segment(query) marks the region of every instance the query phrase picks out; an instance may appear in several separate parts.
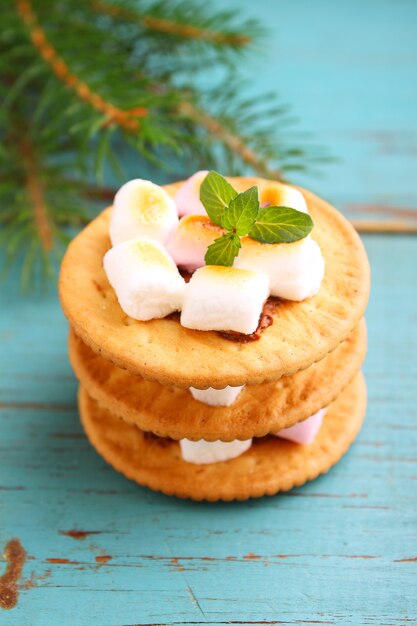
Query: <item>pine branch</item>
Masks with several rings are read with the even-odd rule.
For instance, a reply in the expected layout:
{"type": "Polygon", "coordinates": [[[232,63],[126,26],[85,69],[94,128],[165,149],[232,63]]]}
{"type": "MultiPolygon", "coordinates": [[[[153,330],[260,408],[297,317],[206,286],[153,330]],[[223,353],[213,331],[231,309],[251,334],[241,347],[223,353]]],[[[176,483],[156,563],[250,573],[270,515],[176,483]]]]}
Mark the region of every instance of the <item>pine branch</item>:
{"type": "Polygon", "coordinates": [[[30,139],[29,135],[25,133],[25,137],[21,140],[20,147],[23,162],[27,172],[26,183],[26,187],[31,204],[33,208],[35,223],[41,244],[45,252],[51,251],[53,244],[53,238],[51,225],[48,216],[45,204],[44,195],[33,144],[30,139]]]}
{"type": "Polygon", "coordinates": [[[264,176],[281,179],[291,168],[306,168],[322,159],[321,153],[301,146],[283,131],[291,121],[288,111],[269,94],[244,97],[246,85],[237,82],[236,58],[261,31],[257,23],[236,21],[238,13],[211,10],[209,5],[187,0],[11,0],[3,10],[0,43],[0,241],[10,263],[20,253],[24,256],[22,275],[31,284],[31,273],[40,270],[49,273],[68,236],[67,226],[80,227],[106,202],[111,201],[115,189],[126,179],[122,164],[136,158],[136,167],[140,169],[145,160],[181,176],[191,173],[190,169],[214,167],[230,174],[241,174],[250,170],[264,176]],[[204,85],[194,79],[202,66],[212,73],[204,85]],[[222,76],[220,83],[213,86],[212,76],[222,76]]]}
{"type": "Polygon", "coordinates": [[[61,80],[81,98],[99,112],[106,116],[102,126],[107,127],[115,123],[119,125],[126,130],[136,132],[141,124],[137,118],[147,115],[147,109],[139,106],[127,111],[123,111],[106,100],[100,95],[92,90],[88,85],[69,70],[68,66],[48,40],[44,31],[39,24],[37,17],[33,10],[30,0],[16,0],[17,9],[20,16],[28,28],[31,41],[42,57],[51,68],[59,80],[61,80]]]}
{"type": "Polygon", "coordinates": [[[153,31],[169,35],[173,35],[187,39],[197,39],[205,41],[239,47],[243,47],[251,43],[251,38],[245,34],[228,34],[209,30],[209,29],[197,27],[191,24],[182,24],[169,20],[148,15],[142,15],[136,11],[130,10],[102,0],[96,0],[92,2],[92,8],[96,11],[112,17],[138,23],[153,31]]]}
{"type": "Polygon", "coordinates": [[[191,102],[183,102],[179,107],[179,112],[207,129],[210,134],[222,142],[233,152],[239,155],[243,163],[252,167],[259,175],[273,178],[282,179],[283,175],[279,170],[269,168],[264,158],[248,146],[242,138],[232,132],[218,121],[215,117],[196,107],[191,102]]]}
{"type": "MultiPolygon", "coordinates": [[[[135,133],[139,128],[139,121],[129,116],[144,116],[149,112],[140,106],[128,111],[123,111],[104,101],[102,97],[94,93],[89,86],[70,72],[66,64],[47,39],[44,31],[39,25],[29,0],[17,0],[18,10],[29,29],[31,40],[43,58],[50,66],[58,78],[75,91],[78,96],[99,111],[105,113],[107,118],[103,123],[104,128],[117,123],[126,131],[135,133]]],[[[223,125],[215,117],[196,107],[190,102],[182,102],[178,108],[179,113],[188,117],[196,123],[206,128],[213,138],[217,139],[240,157],[242,162],[252,167],[258,174],[282,179],[282,174],[279,170],[268,168],[264,159],[247,145],[242,138],[232,132],[223,125]]],[[[187,37],[197,37],[224,43],[231,43],[222,39],[227,36],[220,33],[215,33],[187,25],[180,25],[148,16],[138,17],[136,13],[102,1],[96,0],[93,4],[94,9],[118,17],[132,20],[136,18],[141,19],[147,25],[164,23],[167,28],[172,28],[171,33],[187,37]],[[173,28],[178,27],[178,32],[173,28]]],[[[154,85],[154,89],[160,90],[162,86],[154,85]]]]}

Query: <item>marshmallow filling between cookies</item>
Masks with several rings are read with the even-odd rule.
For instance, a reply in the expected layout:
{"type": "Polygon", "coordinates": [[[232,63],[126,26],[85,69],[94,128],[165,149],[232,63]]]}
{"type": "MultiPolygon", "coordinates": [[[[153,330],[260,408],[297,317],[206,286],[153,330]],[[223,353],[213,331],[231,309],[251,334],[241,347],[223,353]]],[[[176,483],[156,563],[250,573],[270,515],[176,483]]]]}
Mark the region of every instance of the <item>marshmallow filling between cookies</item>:
{"type": "Polygon", "coordinates": [[[235,387],[229,386],[222,389],[218,389],[210,388],[202,390],[191,387],[189,389],[194,399],[210,406],[230,406],[237,398],[244,387],[244,385],[235,387]]]}
{"type": "MultiPolygon", "coordinates": [[[[188,439],[183,439],[179,442],[183,460],[187,462],[199,465],[209,464],[233,459],[245,453],[252,446],[252,439],[242,440],[234,440],[230,442],[216,441],[210,442],[203,439],[196,441],[192,441],[188,439]]],[[[293,426],[272,434],[277,437],[293,442],[300,445],[309,445],[313,442],[320,429],[325,414],[327,409],[323,408],[314,415],[299,423],[293,426]]]]}
{"type": "MultiPolygon", "coordinates": [[[[225,231],[210,220],[199,198],[200,186],[207,173],[203,171],[195,174],[182,185],[174,199],[162,188],[147,180],[137,179],[124,184],[116,194],[110,221],[110,238],[113,246],[104,256],[104,269],[123,311],[132,318],[141,321],[163,318],[180,311],[180,325],[193,330],[233,333],[248,337],[257,333],[265,304],[271,296],[300,302],[318,293],[324,274],[324,261],[319,245],[308,235],[303,239],[289,243],[265,244],[246,236],[240,239],[241,248],[232,266],[206,265],[204,258],[208,247],[225,231]],[[192,274],[187,283],[178,268],[183,268],[192,274]]],[[[258,190],[260,205],[276,205],[287,206],[303,213],[309,213],[303,194],[296,189],[280,183],[272,183],[258,190]]],[[[238,337],[226,336],[229,340],[238,337]]]]}

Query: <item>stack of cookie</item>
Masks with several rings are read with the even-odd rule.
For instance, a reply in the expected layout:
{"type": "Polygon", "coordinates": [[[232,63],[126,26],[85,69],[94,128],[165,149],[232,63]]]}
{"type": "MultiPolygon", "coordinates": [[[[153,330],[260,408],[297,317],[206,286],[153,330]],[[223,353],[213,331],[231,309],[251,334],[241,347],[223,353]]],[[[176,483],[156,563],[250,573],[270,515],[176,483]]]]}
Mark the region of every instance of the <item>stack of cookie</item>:
{"type": "MultiPolygon", "coordinates": [[[[106,209],[71,242],[61,268],[59,297],[70,324],[69,349],[71,363],[80,382],[79,405],[81,420],[92,446],[117,470],[138,483],[170,495],[210,501],[253,498],[291,489],[327,471],[347,450],[360,429],[365,414],[366,388],[360,369],[366,353],[366,331],[363,317],[369,293],[369,266],[362,243],[350,224],[331,206],[308,191],[301,191],[315,225],[311,236],[319,246],[325,262],[325,275],[316,294],[301,301],[269,297],[256,332],[248,334],[189,328],[175,313],[139,321],[123,310],[120,294],[112,288],[102,262],[111,245],[109,230],[113,209],[106,209]]],[[[260,194],[275,184],[256,178],[229,178],[239,192],[257,185],[260,194]]],[[[171,198],[181,198],[182,182],[164,187],[171,198]]]]}

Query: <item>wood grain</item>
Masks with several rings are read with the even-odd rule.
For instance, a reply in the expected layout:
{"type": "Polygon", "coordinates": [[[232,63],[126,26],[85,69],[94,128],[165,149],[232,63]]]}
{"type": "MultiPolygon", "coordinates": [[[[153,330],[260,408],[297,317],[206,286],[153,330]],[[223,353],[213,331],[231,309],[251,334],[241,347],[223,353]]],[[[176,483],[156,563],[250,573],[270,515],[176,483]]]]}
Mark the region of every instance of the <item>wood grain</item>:
{"type": "Polygon", "coordinates": [[[81,433],[75,406],[76,385],[66,357],[66,325],[54,294],[43,300],[13,298],[13,288],[8,289],[8,313],[1,317],[0,458],[1,546],[17,536],[28,554],[21,581],[19,605],[7,614],[7,625],[27,624],[112,624],[271,623],[404,624],[416,621],[417,609],[414,585],[417,564],[416,535],[417,476],[416,339],[417,300],[410,295],[417,282],[415,238],[380,235],[365,238],[373,272],[373,289],[367,317],[369,332],[369,354],[365,367],[370,396],[368,414],[362,434],[345,459],[328,474],[309,485],[279,497],[243,504],[199,505],[167,498],[134,486],[111,470],[94,452],[81,433]]]}

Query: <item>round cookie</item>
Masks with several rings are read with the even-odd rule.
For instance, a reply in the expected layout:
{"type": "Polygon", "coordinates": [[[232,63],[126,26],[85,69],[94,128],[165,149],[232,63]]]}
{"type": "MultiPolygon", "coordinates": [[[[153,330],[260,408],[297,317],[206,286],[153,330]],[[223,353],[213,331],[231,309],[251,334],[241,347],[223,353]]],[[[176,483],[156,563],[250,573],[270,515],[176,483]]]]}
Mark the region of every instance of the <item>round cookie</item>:
{"type": "Polygon", "coordinates": [[[135,376],[97,355],[71,331],[69,338],[69,352],[71,364],[81,384],[98,403],[110,412],[137,426],[142,430],[173,439],[187,438],[192,440],[205,439],[209,441],[220,439],[224,441],[264,436],[269,433],[279,431],[307,418],[331,403],[350,382],[360,369],[366,353],[366,324],[362,319],[350,337],[317,363],[289,377],[283,377],[279,380],[245,387],[232,405],[228,407],[212,407],[196,401],[188,390],[170,386],[166,386],[135,376]]]}
{"type": "Polygon", "coordinates": [[[271,436],[255,440],[249,450],[239,457],[228,461],[204,465],[196,465],[185,462],[182,458],[179,443],[171,440],[154,437],[115,417],[101,407],[80,386],[79,403],[81,419],[89,440],[102,457],[118,471],[140,484],[169,495],[197,500],[239,500],[273,494],[299,486],[325,472],[341,458],[355,438],[364,419],[366,404],[366,387],[361,373],[354,380],[329,408],[317,437],[311,445],[303,446],[271,436]]]}
{"type": "MultiPolygon", "coordinates": [[[[363,315],[367,303],[369,290],[369,264],[360,238],[346,219],[326,202],[309,192],[303,191],[315,226],[311,234],[321,247],[326,263],[326,272],[320,291],[316,296],[301,302],[281,301],[275,314],[273,324],[263,332],[259,340],[243,344],[227,340],[216,332],[192,330],[182,327],[177,319],[157,319],[146,322],[135,321],[124,314],[103,270],[103,256],[110,246],[109,231],[110,209],[106,210],[88,225],[71,243],[62,262],[59,285],[60,298],[65,313],[76,333],[96,352],[120,367],[149,380],[155,380],[166,385],[222,388],[228,385],[257,384],[292,374],[323,358],[348,336],[363,315]]],[[[240,191],[254,184],[264,185],[269,183],[257,178],[236,178],[230,180],[240,191]]],[[[165,187],[173,196],[181,183],[165,187]]]]}

